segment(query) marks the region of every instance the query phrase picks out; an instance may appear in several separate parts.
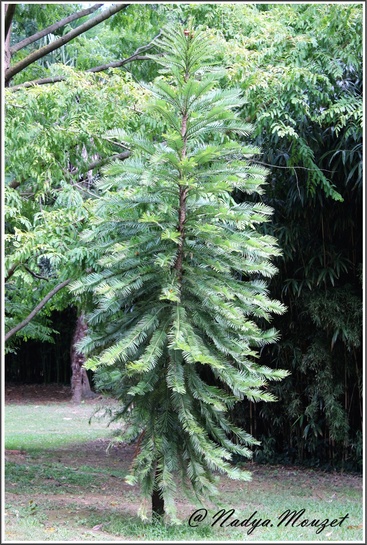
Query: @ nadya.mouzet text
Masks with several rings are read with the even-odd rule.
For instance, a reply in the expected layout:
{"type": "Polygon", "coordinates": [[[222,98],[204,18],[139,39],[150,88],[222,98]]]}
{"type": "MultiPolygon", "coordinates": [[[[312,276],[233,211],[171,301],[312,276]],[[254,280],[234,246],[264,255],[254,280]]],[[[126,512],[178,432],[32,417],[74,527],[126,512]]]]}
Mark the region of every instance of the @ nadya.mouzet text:
{"type": "MultiPolygon", "coordinates": [[[[327,518],[323,519],[306,515],[306,509],[297,510],[287,509],[275,520],[259,517],[256,510],[251,515],[246,517],[238,516],[235,509],[222,509],[211,515],[211,527],[242,527],[247,528],[248,536],[258,528],[285,527],[283,528],[296,527],[310,527],[314,528],[317,535],[327,528],[341,527],[341,526],[349,516],[349,514],[333,519],[327,518]]],[[[190,515],[188,522],[190,527],[197,527],[206,520],[208,522],[210,516],[207,509],[201,507],[190,515]]]]}

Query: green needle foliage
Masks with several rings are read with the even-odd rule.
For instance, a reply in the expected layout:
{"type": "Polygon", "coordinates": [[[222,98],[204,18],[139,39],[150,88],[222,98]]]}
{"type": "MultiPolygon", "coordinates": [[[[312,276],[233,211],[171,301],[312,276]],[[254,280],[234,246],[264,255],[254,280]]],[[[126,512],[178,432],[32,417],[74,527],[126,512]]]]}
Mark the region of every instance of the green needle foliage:
{"type": "Polygon", "coordinates": [[[158,44],[161,53],[153,58],[161,65],[161,74],[152,86],[145,127],[161,127],[161,138],[155,139],[147,134],[117,134],[133,153],[126,162],[111,165],[98,185],[103,194],[96,204],[94,225],[84,238],[101,253],[95,271],[73,284],[74,294],[93,293],[94,308],[89,315],[89,334],[80,347],[89,357],[86,367],[96,371],[97,386],[110,390],[121,400],[123,407],[116,416],[128,422],[125,438],[137,440],[136,453],[127,482],[140,484],[144,495],[152,498],[153,515],[173,517],[177,477],[181,474],[183,487],[198,497],[212,497],[216,491],[214,474],[218,471],[234,479],[248,480],[251,475],[231,463],[234,454],[250,458],[255,439],[231,422],[228,412],[242,399],[270,401],[276,399],[265,390],[268,380],[281,380],[288,373],[256,364],[259,348],[277,340],[277,331],[265,324],[271,320],[271,313],[283,313],[283,304],[269,298],[265,279],[273,276],[276,271],[270,260],[279,254],[275,238],[256,231],[258,225],[270,219],[272,209],[260,203],[235,203],[232,192],[261,193],[267,171],[246,161],[259,151],[244,142],[251,129],[240,117],[242,102],[239,90],[221,90],[218,83],[223,71],[211,65],[213,45],[203,32],[172,28],[165,31],[158,44]]]}

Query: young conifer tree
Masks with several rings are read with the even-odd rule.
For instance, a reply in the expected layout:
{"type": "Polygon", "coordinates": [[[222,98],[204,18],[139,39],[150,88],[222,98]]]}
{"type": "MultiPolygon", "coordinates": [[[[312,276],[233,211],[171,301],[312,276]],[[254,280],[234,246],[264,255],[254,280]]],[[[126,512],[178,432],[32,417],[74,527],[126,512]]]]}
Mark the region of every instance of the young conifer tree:
{"type": "Polygon", "coordinates": [[[232,197],[233,191],[261,193],[267,171],[246,161],[259,151],[244,142],[252,128],[240,119],[241,97],[237,89],[222,90],[217,83],[223,71],[212,67],[213,47],[205,33],[172,28],[165,31],[159,42],[160,55],[153,57],[163,68],[153,86],[147,116],[165,126],[161,140],[156,142],[146,134],[119,134],[132,151],[131,157],[122,163],[111,165],[100,185],[103,197],[97,202],[95,223],[86,237],[100,254],[97,270],[74,284],[74,293],[93,292],[94,306],[88,317],[88,335],[81,347],[88,356],[87,367],[96,371],[97,382],[101,388],[109,388],[122,403],[115,418],[124,418],[129,425],[125,437],[136,440],[136,453],[127,482],[140,484],[144,495],[152,498],[152,514],[160,517],[165,513],[174,517],[174,497],[179,476],[186,491],[193,490],[197,497],[211,497],[216,492],[216,471],[235,479],[248,480],[251,475],[230,463],[233,453],[249,458],[255,439],[232,423],[228,412],[242,399],[274,401],[264,389],[268,380],[281,380],[287,373],[257,365],[258,348],[277,339],[277,333],[273,328],[261,329],[258,324],[270,320],[270,314],[283,312],[284,306],[268,297],[265,279],[277,272],[270,259],[279,254],[275,239],[259,233],[255,226],[269,220],[272,210],[261,203],[236,203],[232,197]]]}

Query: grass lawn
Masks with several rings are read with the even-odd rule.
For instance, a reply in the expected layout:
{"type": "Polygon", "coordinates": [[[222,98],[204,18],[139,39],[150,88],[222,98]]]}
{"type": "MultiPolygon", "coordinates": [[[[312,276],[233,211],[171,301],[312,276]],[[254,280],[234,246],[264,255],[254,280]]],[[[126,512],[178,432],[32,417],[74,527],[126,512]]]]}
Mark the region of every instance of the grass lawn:
{"type": "Polygon", "coordinates": [[[318,541],[363,543],[362,476],[331,474],[317,471],[278,466],[264,466],[248,463],[244,469],[252,471],[252,481],[243,483],[232,481],[225,477],[219,478],[219,505],[207,504],[201,507],[193,505],[183,496],[177,494],[177,509],[181,525],[166,525],[143,522],[138,516],[141,500],[138,487],[129,486],[124,481],[134,454],[135,445],[121,445],[108,448],[111,432],[105,419],[89,419],[99,402],[92,401],[76,407],[68,402],[40,403],[7,403],[5,409],[5,505],[3,511],[5,526],[3,542],[85,541],[89,542],[110,541],[193,541],[200,542],[219,541],[283,541],[318,541]]]}

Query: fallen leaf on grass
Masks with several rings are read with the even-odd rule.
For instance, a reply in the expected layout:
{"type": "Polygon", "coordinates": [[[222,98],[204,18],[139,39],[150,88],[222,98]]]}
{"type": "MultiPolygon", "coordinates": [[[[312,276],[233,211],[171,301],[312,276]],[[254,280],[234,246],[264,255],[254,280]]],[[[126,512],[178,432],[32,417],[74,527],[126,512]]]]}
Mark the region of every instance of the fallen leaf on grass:
{"type": "Polygon", "coordinates": [[[97,531],[102,529],[103,524],[100,524],[95,526],[91,529],[94,531],[97,531]]]}
{"type": "Polygon", "coordinates": [[[347,529],[351,529],[355,530],[359,529],[363,529],[363,524],[358,524],[360,525],[351,525],[347,526],[347,529]]]}

